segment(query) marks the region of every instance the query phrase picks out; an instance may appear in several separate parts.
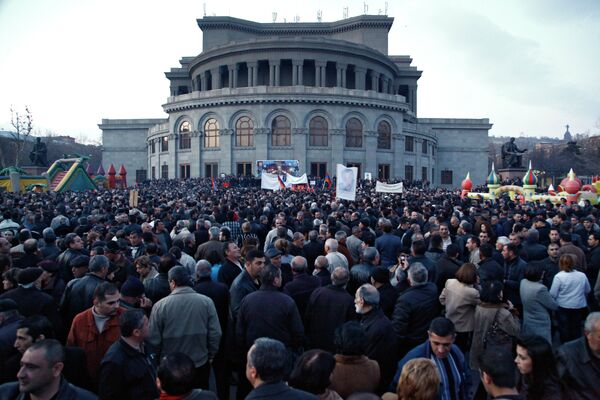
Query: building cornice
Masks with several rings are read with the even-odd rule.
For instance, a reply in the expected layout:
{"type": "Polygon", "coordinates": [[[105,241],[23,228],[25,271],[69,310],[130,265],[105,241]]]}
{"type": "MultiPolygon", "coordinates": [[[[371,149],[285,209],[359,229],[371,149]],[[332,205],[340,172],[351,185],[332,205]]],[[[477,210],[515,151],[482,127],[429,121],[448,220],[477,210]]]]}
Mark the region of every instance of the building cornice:
{"type": "Polygon", "coordinates": [[[168,113],[178,112],[195,109],[216,107],[218,106],[283,103],[290,104],[336,104],[357,107],[365,107],[400,112],[406,112],[410,109],[403,96],[386,94],[370,91],[339,88],[330,88],[298,86],[278,87],[259,86],[246,88],[228,88],[213,90],[205,92],[194,92],[190,94],[170,97],[168,103],[163,105],[163,110],[168,113]]]}

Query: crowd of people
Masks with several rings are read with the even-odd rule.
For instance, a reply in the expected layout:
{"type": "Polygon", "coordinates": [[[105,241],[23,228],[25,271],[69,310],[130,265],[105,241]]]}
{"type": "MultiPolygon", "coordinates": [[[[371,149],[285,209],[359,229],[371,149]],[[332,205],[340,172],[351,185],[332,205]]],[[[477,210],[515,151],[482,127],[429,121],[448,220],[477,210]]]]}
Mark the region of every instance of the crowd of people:
{"type": "Polygon", "coordinates": [[[74,193],[0,193],[0,273],[0,399],[379,399],[599,399],[600,391],[600,280],[600,209],[590,204],[515,203],[507,196],[492,202],[460,198],[460,192],[406,184],[403,193],[378,193],[370,181],[360,181],[354,201],[335,199],[334,190],[263,191],[248,180],[197,179],[157,180],[138,184],[137,204],[129,204],[129,190],[104,190],[74,193]]]}

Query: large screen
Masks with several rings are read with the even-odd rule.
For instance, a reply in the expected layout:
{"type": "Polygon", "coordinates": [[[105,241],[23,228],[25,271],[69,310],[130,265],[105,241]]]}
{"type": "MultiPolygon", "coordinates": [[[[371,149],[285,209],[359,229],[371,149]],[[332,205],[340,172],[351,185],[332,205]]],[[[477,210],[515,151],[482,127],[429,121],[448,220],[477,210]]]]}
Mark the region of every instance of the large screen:
{"type": "Polygon", "coordinates": [[[299,173],[299,160],[256,160],[256,168],[257,176],[260,177],[263,171],[264,172],[275,174],[283,174],[287,173],[296,177],[299,173]]]}

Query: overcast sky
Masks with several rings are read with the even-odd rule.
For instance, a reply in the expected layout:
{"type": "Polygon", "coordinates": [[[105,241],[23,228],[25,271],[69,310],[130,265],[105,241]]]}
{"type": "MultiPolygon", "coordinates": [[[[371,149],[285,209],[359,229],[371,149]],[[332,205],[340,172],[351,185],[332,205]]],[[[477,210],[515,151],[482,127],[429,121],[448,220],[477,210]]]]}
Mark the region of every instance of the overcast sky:
{"type": "MultiPolygon", "coordinates": [[[[36,128],[43,133],[48,130],[80,139],[100,140],[101,132],[97,126],[103,118],[165,118],[162,108],[169,94],[169,83],[164,74],[184,56],[195,56],[202,51],[202,34],[196,22],[206,11],[207,15],[226,15],[263,22],[272,22],[272,12],[277,12],[277,22],[292,22],[297,15],[302,23],[316,21],[317,11],[322,10],[323,22],[341,19],[346,5],[350,17],[364,13],[364,2],[353,0],[253,1],[174,0],[0,0],[0,128],[10,128],[10,105],[20,108],[30,105],[36,128]]],[[[491,135],[562,136],[568,123],[572,133],[600,134],[600,43],[600,0],[504,0],[500,1],[472,0],[390,0],[386,12],[396,20],[389,34],[389,55],[412,55],[413,63],[424,73],[418,82],[418,117],[489,118],[494,125],[491,135]]],[[[369,14],[385,13],[386,1],[366,1],[369,14]]]]}

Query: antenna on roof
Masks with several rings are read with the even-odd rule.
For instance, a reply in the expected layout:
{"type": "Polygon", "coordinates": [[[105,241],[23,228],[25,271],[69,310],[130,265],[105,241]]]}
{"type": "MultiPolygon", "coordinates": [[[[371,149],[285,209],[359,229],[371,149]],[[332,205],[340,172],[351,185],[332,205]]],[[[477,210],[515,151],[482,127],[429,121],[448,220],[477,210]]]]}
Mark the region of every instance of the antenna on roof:
{"type": "Polygon", "coordinates": [[[343,19],[349,18],[348,17],[348,8],[347,6],[343,8],[343,19]]]}
{"type": "Polygon", "coordinates": [[[272,21],[273,23],[276,22],[277,18],[277,12],[272,12],[272,21]]]}
{"type": "Polygon", "coordinates": [[[322,21],[322,10],[318,10],[317,13],[317,21],[320,22],[322,21]]]}
{"type": "Polygon", "coordinates": [[[363,4],[364,10],[364,14],[368,14],[368,6],[367,2],[364,2],[363,4]]]}
{"type": "Polygon", "coordinates": [[[207,14],[206,11],[206,3],[203,3],[203,10],[204,16],[205,18],[207,14]]]}

